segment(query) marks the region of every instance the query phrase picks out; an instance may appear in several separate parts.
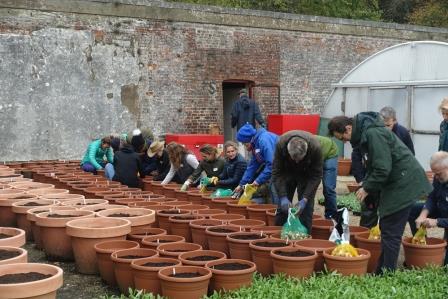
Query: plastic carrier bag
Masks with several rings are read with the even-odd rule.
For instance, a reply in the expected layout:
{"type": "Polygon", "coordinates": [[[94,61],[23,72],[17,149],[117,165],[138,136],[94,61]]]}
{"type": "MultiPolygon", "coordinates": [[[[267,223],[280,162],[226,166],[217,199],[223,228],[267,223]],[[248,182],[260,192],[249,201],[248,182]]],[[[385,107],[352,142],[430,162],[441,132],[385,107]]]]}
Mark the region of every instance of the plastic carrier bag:
{"type": "Polygon", "coordinates": [[[426,227],[422,225],[421,225],[419,229],[417,231],[413,237],[411,241],[412,244],[426,245],[426,227]]]}
{"type": "Polygon", "coordinates": [[[354,248],[351,244],[347,243],[343,243],[338,245],[333,249],[333,250],[331,254],[332,256],[349,257],[357,257],[360,255],[359,254],[356,248],[354,248]]]}
{"type": "Polygon", "coordinates": [[[250,184],[246,184],[244,187],[244,191],[238,202],[238,205],[244,205],[251,204],[251,200],[253,195],[257,190],[257,187],[250,184]]]}
{"type": "Polygon", "coordinates": [[[283,239],[294,240],[300,240],[304,239],[309,238],[308,230],[307,229],[301,222],[296,214],[298,209],[294,208],[289,208],[288,213],[288,217],[286,222],[283,226],[281,232],[281,238],[283,239]]]}
{"type": "Polygon", "coordinates": [[[217,190],[212,193],[211,198],[216,198],[227,197],[231,196],[233,191],[230,189],[226,189],[218,188],[217,190]]]}

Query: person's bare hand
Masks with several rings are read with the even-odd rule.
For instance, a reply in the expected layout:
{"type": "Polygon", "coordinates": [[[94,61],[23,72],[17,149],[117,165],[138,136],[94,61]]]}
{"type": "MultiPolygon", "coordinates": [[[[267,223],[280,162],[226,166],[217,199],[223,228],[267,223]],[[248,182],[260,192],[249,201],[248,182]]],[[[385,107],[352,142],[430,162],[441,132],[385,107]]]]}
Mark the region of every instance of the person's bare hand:
{"type": "Polygon", "coordinates": [[[424,226],[428,228],[432,228],[437,227],[437,219],[426,218],[424,222],[423,223],[424,226]]]}
{"type": "Polygon", "coordinates": [[[362,188],[360,188],[356,191],[356,195],[357,199],[361,202],[365,200],[365,199],[368,195],[368,194],[364,189],[364,188],[360,187],[362,188]]]}

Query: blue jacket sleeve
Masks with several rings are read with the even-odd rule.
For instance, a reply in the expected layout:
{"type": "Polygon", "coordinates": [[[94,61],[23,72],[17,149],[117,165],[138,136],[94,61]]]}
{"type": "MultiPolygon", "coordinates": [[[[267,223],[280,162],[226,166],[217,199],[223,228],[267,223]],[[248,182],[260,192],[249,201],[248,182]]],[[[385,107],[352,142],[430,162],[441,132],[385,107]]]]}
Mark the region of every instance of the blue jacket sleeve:
{"type": "Polygon", "coordinates": [[[253,177],[256,171],[259,167],[260,165],[254,156],[252,156],[251,161],[250,161],[248,166],[245,171],[243,176],[239,184],[239,185],[243,186],[248,183],[250,183],[253,181],[253,177]]]}
{"type": "Polygon", "coordinates": [[[97,170],[102,168],[102,167],[96,160],[96,153],[99,147],[100,145],[101,147],[101,141],[93,141],[95,142],[91,142],[88,147],[88,162],[90,162],[97,170]]]}
{"type": "Polygon", "coordinates": [[[258,176],[255,180],[259,185],[266,183],[271,178],[272,172],[272,166],[274,155],[274,149],[269,146],[263,142],[262,141],[260,148],[265,161],[265,166],[263,170],[258,176]]]}
{"type": "Polygon", "coordinates": [[[442,228],[446,228],[444,229],[448,228],[448,218],[437,218],[437,226],[442,228]]]}
{"type": "Polygon", "coordinates": [[[231,177],[224,178],[218,182],[218,186],[237,185],[241,180],[247,167],[247,165],[246,161],[237,161],[235,166],[235,170],[233,176],[231,177]]]}

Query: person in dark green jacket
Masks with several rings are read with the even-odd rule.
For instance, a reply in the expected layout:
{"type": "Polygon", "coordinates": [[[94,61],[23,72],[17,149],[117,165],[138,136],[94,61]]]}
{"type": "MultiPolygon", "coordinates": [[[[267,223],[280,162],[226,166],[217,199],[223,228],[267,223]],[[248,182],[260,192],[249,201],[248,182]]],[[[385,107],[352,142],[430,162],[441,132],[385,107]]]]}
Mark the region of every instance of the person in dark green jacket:
{"type": "Polygon", "coordinates": [[[343,141],[350,141],[353,146],[359,146],[361,152],[366,159],[366,167],[367,173],[361,187],[356,193],[357,199],[364,202],[370,193],[379,193],[378,211],[380,218],[379,222],[381,233],[381,254],[378,261],[377,274],[381,274],[385,270],[396,270],[402,235],[411,209],[417,199],[428,194],[431,189],[424,170],[407,147],[398,138],[394,133],[386,128],[378,112],[362,112],[351,118],[344,116],[334,117],[328,124],[329,134],[343,141]]]}
{"type": "Polygon", "coordinates": [[[89,145],[81,162],[81,167],[84,171],[88,172],[92,172],[96,174],[97,170],[100,170],[104,168],[107,162],[109,163],[113,163],[113,156],[111,146],[110,148],[111,143],[111,139],[109,136],[101,139],[93,140],[89,145]]]}

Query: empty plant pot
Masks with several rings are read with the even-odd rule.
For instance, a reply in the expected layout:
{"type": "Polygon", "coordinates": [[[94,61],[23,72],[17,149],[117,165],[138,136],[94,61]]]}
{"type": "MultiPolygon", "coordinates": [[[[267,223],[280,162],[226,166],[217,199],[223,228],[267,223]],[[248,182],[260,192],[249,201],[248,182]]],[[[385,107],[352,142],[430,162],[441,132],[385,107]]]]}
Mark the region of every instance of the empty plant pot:
{"type": "Polygon", "coordinates": [[[356,241],[356,247],[359,248],[367,250],[370,252],[371,256],[368,263],[368,267],[367,271],[370,273],[375,273],[377,266],[379,257],[381,253],[381,240],[379,239],[369,239],[370,232],[363,232],[365,233],[360,233],[355,235],[354,237],[356,241]]]}
{"type": "Polygon", "coordinates": [[[247,206],[248,218],[251,219],[260,220],[266,223],[267,223],[267,218],[266,211],[274,209],[278,208],[277,207],[277,205],[273,204],[254,204],[247,206]]]}
{"type": "Polygon", "coordinates": [[[196,250],[198,251],[185,252],[180,254],[178,258],[182,263],[183,265],[200,266],[205,266],[208,262],[213,261],[225,259],[228,257],[223,253],[218,251],[208,250],[196,250]]]}
{"type": "MultiPolygon", "coordinates": [[[[174,216],[185,215],[190,214],[190,211],[183,210],[177,209],[173,209],[170,207],[169,209],[165,209],[159,210],[156,212],[158,223],[158,227],[164,229],[170,234],[171,232],[171,225],[169,221],[169,217],[174,216]]],[[[165,206],[167,205],[162,205],[165,206]]]]}
{"type": "Polygon", "coordinates": [[[98,268],[94,246],[98,242],[112,240],[124,240],[131,230],[131,223],[129,220],[120,218],[92,218],[78,219],[67,222],[66,233],[72,237],[72,246],[75,260],[78,272],[85,274],[94,274],[98,273],[98,268]]]}
{"type": "Polygon", "coordinates": [[[206,268],[210,269],[213,275],[210,281],[210,289],[217,292],[224,291],[229,291],[238,289],[244,287],[249,287],[252,283],[253,275],[256,270],[256,266],[255,263],[246,260],[236,259],[225,259],[223,260],[213,261],[206,263],[206,268]]]}
{"type": "Polygon", "coordinates": [[[207,227],[212,226],[223,225],[222,221],[218,220],[208,219],[205,219],[201,220],[194,220],[189,223],[191,230],[192,238],[192,242],[201,245],[204,249],[208,249],[208,244],[206,236],[205,231],[207,227]]]}
{"type": "Polygon", "coordinates": [[[26,182],[17,181],[19,182],[14,182],[7,184],[16,189],[23,190],[27,191],[35,189],[45,189],[54,188],[54,185],[52,184],[38,183],[40,182],[24,181],[26,182]]]}
{"type": "Polygon", "coordinates": [[[273,274],[273,262],[270,253],[273,250],[279,249],[283,249],[288,247],[292,247],[293,243],[288,241],[283,241],[271,239],[266,239],[264,240],[255,240],[250,242],[249,245],[251,252],[252,257],[252,261],[257,265],[257,271],[264,276],[267,276],[273,274]]]}
{"type": "Polygon", "coordinates": [[[97,212],[98,217],[119,218],[128,219],[131,223],[131,228],[149,228],[155,219],[155,213],[153,210],[142,208],[132,208],[124,207],[126,208],[110,209],[97,212]]]}
{"type": "Polygon", "coordinates": [[[212,275],[210,270],[202,267],[190,266],[178,266],[161,269],[158,273],[158,276],[161,282],[162,295],[169,298],[176,299],[196,299],[201,298],[208,293],[207,292],[210,279],[212,275]]]}
{"type": "Polygon", "coordinates": [[[247,218],[248,216],[247,206],[251,205],[239,205],[237,201],[234,202],[227,202],[227,212],[230,214],[238,214],[244,216],[244,218],[247,218]]]}
{"type": "Polygon", "coordinates": [[[370,258],[370,252],[364,249],[357,249],[359,256],[357,257],[351,257],[331,256],[333,249],[324,250],[323,254],[328,271],[336,271],[344,276],[348,276],[353,275],[359,276],[363,275],[367,273],[368,262],[370,258]]]}
{"type": "Polygon", "coordinates": [[[0,227],[0,246],[21,247],[26,243],[25,236],[25,231],[20,229],[7,227],[0,227]]]}
{"type": "Polygon", "coordinates": [[[48,259],[50,260],[65,261],[69,261],[73,260],[73,253],[71,239],[66,233],[66,223],[74,219],[87,218],[91,218],[95,217],[95,213],[90,211],[70,210],[57,210],[59,211],[43,212],[36,215],[36,220],[35,224],[40,228],[40,236],[44,250],[48,259]]]}
{"type": "Polygon", "coordinates": [[[158,256],[158,252],[154,250],[146,248],[137,248],[133,249],[125,249],[116,251],[112,253],[111,258],[113,262],[114,266],[114,271],[116,280],[121,292],[128,295],[128,288],[134,288],[134,284],[132,271],[131,264],[132,260],[136,260],[138,259],[158,256]]]}
{"type": "Polygon", "coordinates": [[[189,225],[191,221],[204,219],[204,217],[202,216],[194,215],[190,215],[186,214],[188,215],[178,215],[169,217],[170,227],[171,234],[181,236],[185,238],[186,242],[190,242],[192,241],[192,237],[190,225],[189,225]]]}
{"type": "Polygon", "coordinates": [[[240,231],[239,227],[227,225],[218,225],[220,226],[207,227],[205,231],[206,236],[209,250],[213,250],[220,251],[224,253],[228,256],[230,255],[228,244],[226,239],[227,235],[231,233],[240,231]]]}
{"type": "Polygon", "coordinates": [[[241,219],[239,220],[234,220],[229,222],[229,225],[237,226],[241,228],[239,229],[242,231],[250,231],[251,228],[259,228],[264,227],[266,223],[264,221],[253,219],[241,219]]]}
{"type": "Polygon", "coordinates": [[[243,215],[239,214],[220,214],[216,215],[213,215],[208,218],[215,220],[219,220],[223,222],[224,224],[228,224],[230,221],[237,220],[245,219],[245,217],[243,215]]]}
{"type": "Polygon", "coordinates": [[[273,270],[275,274],[283,273],[290,277],[301,278],[306,278],[312,275],[314,271],[315,263],[318,257],[317,253],[313,250],[307,249],[303,249],[294,247],[272,250],[270,254],[272,258],[273,262],[273,270]]]}
{"type": "Polygon", "coordinates": [[[173,242],[175,243],[162,244],[157,247],[157,251],[158,251],[160,256],[163,257],[178,258],[178,257],[181,253],[199,250],[202,250],[202,247],[199,245],[194,243],[180,242],[173,242]]]}
{"type": "Polygon", "coordinates": [[[313,220],[312,225],[312,232],[311,234],[313,239],[317,239],[328,240],[331,234],[331,230],[332,230],[334,225],[332,220],[320,219],[316,219],[318,220],[313,220]]]}
{"type": "Polygon", "coordinates": [[[56,299],[56,292],[63,284],[63,272],[61,268],[49,264],[29,263],[18,263],[12,264],[0,265],[0,298],[4,299],[19,298],[42,299],[56,299]],[[20,275],[23,282],[17,283],[6,283],[3,281],[10,281],[12,275],[16,276],[20,275]]]}
{"type": "Polygon", "coordinates": [[[227,235],[226,239],[227,239],[228,246],[230,255],[231,258],[236,259],[241,259],[245,260],[252,261],[252,257],[250,248],[249,243],[254,240],[264,240],[268,238],[268,236],[262,233],[258,232],[235,232],[227,235]]]}
{"type": "Polygon", "coordinates": [[[158,246],[162,244],[178,242],[185,242],[185,238],[180,236],[174,235],[159,235],[157,236],[151,236],[143,238],[141,243],[142,247],[147,248],[153,249],[157,249],[158,246]]]}
{"type": "Polygon", "coordinates": [[[295,245],[297,248],[304,249],[308,249],[316,251],[318,255],[318,257],[316,260],[314,270],[315,272],[319,272],[324,270],[324,262],[323,251],[329,249],[333,250],[336,246],[336,243],[333,242],[328,240],[314,239],[307,239],[303,240],[295,241],[295,245]]]}
{"type": "Polygon", "coordinates": [[[17,247],[4,246],[0,246],[0,265],[10,264],[21,263],[27,263],[28,259],[27,251],[25,249],[17,247]]]}
{"type": "Polygon", "coordinates": [[[142,240],[142,239],[149,236],[156,236],[165,235],[167,234],[166,230],[158,228],[136,228],[131,230],[131,233],[127,236],[128,240],[137,241],[140,245],[142,240]]]}
{"type": "Polygon", "coordinates": [[[147,258],[132,260],[131,265],[134,281],[134,285],[136,290],[141,290],[147,293],[152,293],[155,295],[162,295],[160,281],[158,275],[159,270],[164,268],[177,266],[181,266],[181,262],[177,259],[160,257],[150,257],[152,258],[147,258]]]}
{"type": "Polygon", "coordinates": [[[404,250],[405,262],[408,267],[422,268],[429,265],[442,266],[444,260],[447,243],[445,240],[437,238],[426,238],[426,244],[412,244],[412,237],[402,239],[402,243],[404,250]]]}

